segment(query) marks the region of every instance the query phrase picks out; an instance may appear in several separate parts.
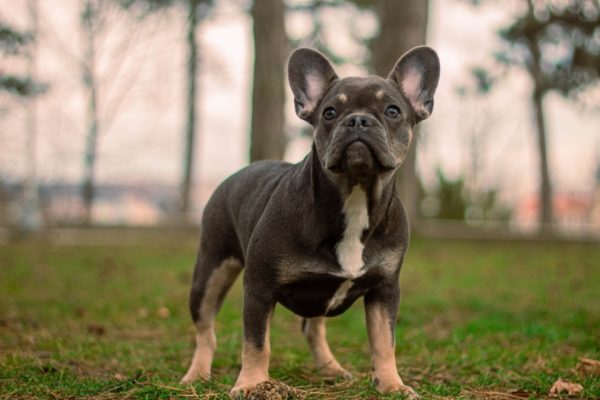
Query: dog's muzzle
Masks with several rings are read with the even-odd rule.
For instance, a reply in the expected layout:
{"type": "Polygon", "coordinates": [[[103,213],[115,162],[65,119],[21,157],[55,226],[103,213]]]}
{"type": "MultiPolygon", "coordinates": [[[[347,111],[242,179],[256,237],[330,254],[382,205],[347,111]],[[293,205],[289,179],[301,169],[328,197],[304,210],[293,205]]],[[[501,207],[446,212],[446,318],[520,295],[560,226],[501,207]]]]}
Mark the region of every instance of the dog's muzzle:
{"type": "Polygon", "coordinates": [[[344,153],[342,163],[342,168],[345,172],[353,174],[361,174],[368,173],[376,169],[376,161],[371,151],[366,144],[359,140],[357,140],[348,145],[344,153]]]}
{"type": "Polygon", "coordinates": [[[387,144],[384,129],[375,118],[367,114],[352,114],[345,118],[334,131],[334,137],[326,158],[326,168],[335,173],[360,174],[369,174],[386,172],[396,168],[396,161],[387,144]]]}

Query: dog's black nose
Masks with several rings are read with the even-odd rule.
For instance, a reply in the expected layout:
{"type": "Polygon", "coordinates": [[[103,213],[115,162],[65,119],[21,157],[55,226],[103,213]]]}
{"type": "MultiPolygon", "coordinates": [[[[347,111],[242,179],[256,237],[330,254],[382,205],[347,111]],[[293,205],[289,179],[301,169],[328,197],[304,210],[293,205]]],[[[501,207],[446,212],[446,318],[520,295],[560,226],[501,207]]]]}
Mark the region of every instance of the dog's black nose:
{"type": "Polygon", "coordinates": [[[374,119],[368,115],[364,114],[353,114],[345,118],[343,125],[349,127],[363,128],[374,127],[375,123],[374,119]]]}

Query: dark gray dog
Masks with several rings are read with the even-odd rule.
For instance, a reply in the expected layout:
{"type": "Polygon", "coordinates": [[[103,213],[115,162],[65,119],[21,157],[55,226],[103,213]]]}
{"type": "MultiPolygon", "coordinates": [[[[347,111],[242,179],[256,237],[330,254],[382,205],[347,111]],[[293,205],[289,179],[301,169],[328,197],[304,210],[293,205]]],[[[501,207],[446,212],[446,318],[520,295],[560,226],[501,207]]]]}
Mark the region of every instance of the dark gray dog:
{"type": "Polygon", "coordinates": [[[314,143],[311,152],[298,164],[270,161],[254,163],[231,176],[220,185],[206,206],[202,223],[202,238],[193,278],[190,300],[191,314],[197,328],[196,351],[184,382],[208,378],[216,345],[214,329],[215,317],[228,290],[244,267],[244,339],[241,371],[231,394],[245,393],[269,378],[269,324],[277,302],[304,318],[303,329],[319,369],[326,376],[352,377],[332,356],[325,335],[325,318],[342,313],[363,295],[375,386],[381,392],[403,392],[411,398],[417,397],[414,391],[403,383],[397,371],[395,359],[395,325],[399,300],[399,274],[409,237],[407,218],[395,190],[396,173],[405,158],[412,140],[414,125],[431,115],[439,74],[439,59],[429,47],[416,47],[402,56],[386,79],[376,76],[339,78],[326,58],[315,50],[299,49],[291,55],[288,67],[289,82],[294,95],[296,114],[314,127],[314,143]]]}

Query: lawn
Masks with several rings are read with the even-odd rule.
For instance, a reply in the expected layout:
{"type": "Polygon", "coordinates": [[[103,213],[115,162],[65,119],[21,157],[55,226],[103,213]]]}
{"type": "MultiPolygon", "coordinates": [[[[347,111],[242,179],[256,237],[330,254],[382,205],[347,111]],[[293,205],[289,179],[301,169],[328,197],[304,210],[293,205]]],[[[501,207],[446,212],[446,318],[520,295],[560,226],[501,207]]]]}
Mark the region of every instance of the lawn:
{"type": "MultiPolygon", "coordinates": [[[[178,384],[192,356],[194,331],[187,309],[187,297],[196,247],[192,240],[141,247],[53,247],[42,244],[23,244],[0,247],[0,398],[225,398],[239,371],[241,340],[241,286],[239,280],[228,297],[218,319],[217,334],[219,343],[211,381],[190,386],[178,384]]],[[[600,378],[598,371],[582,370],[580,358],[600,359],[600,246],[596,244],[523,243],[413,239],[401,276],[402,297],[397,332],[398,368],[405,381],[426,398],[492,398],[497,399],[546,398],[553,383],[559,378],[583,385],[583,390],[575,398],[600,398],[600,378]]],[[[303,390],[307,398],[371,398],[377,395],[367,378],[370,365],[362,302],[358,301],[347,313],[328,322],[328,334],[333,350],[342,364],[357,377],[352,382],[323,382],[315,373],[307,346],[300,332],[300,319],[280,306],[276,310],[272,332],[271,377],[303,390]]]]}

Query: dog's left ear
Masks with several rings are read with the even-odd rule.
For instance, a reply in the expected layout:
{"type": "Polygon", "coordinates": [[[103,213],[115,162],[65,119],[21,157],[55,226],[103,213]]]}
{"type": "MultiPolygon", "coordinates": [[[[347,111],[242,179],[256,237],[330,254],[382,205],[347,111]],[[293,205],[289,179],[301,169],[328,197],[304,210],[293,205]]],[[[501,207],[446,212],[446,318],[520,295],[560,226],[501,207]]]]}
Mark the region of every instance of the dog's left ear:
{"type": "Polygon", "coordinates": [[[294,101],[296,114],[301,118],[314,125],[315,121],[314,113],[320,101],[327,91],[329,87],[338,77],[326,57],[314,50],[307,48],[302,48],[293,52],[288,63],[288,75],[289,83],[294,95],[294,101]]]}
{"type": "Polygon", "coordinates": [[[409,101],[415,113],[416,119],[416,123],[429,117],[433,110],[433,97],[438,84],[440,72],[440,66],[439,59],[436,52],[431,48],[424,46],[419,46],[410,50],[400,57],[395,66],[387,78],[398,86],[409,101]]]}

